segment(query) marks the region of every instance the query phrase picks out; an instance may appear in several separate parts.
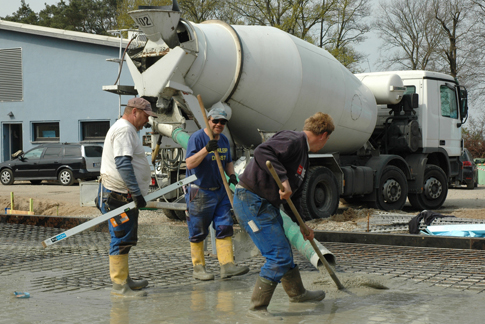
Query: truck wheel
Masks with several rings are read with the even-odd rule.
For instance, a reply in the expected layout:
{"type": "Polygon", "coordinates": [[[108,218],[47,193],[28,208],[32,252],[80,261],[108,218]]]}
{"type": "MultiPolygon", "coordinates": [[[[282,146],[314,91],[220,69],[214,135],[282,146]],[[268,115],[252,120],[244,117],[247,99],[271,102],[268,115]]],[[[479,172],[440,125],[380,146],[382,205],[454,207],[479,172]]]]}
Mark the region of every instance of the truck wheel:
{"type": "Polygon", "coordinates": [[[388,211],[391,210],[401,210],[403,207],[406,201],[408,193],[408,185],[406,177],[403,171],[395,166],[389,165],[385,167],[379,180],[379,186],[376,197],[375,206],[376,208],[388,211]]]}
{"type": "Polygon", "coordinates": [[[1,172],[0,177],[1,183],[4,185],[10,185],[14,182],[14,178],[12,170],[8,169],[3,169],[1,172]]]}
{"type": "Polygon", "coordinates": [[[448,192],[447,179],[445,172],[439,167],[434,165],[428,165],[425,171],[424,177],[423,192],[420,194],[409,194],[408,198],[411,204],[415,209],[420,210],[432,210],[441,207],[445,200],[448,192]]]}
{"type": "Polygon", "coordinates": [[[178,219],[182,221],[186,221],[186,214],[184,210],[173,210],[173,211],[178,219]]]}
{"type": "Polygon", "coordinates": [[[59,172],[58,177],[58,178],[62,185],[67,186],[69,186],[73,184],[75,179],[74,180],[74,176],[71,170],[67,169],[63,169],[59,172]]]}
{"type": "Polygon", "coordinates": [[[336,213],[339,203],[339,196],[338,185],[336,177],[328,168],[320,166],[309,167],[307,178],[303,184],[301,202],[301,215],[304,220],[308,220],[322,218],[327,218],[336,213]]]}
{"type": "Polygon", "coordinates": [[[166,216],[168,218],[174,220],[179,220],[178,216],[176,215],[174,210],[164,209],[162,209],[162,210],[166,216]]]}

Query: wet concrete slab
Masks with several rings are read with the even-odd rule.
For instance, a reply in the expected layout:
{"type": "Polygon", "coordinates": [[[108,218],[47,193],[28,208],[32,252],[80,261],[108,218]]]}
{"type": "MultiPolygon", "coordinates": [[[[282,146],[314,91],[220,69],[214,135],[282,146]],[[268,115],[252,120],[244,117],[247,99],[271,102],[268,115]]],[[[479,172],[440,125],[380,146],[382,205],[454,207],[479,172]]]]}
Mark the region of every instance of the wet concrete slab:
{"type": "MultiPolygon", "coordinates": [[[[188,239],[183,230],[155,228],[140,233],[140,244],[130,252],[130,273],[134,279],[144,278],[150,281],[147,298],[131,299],[111,296],[108,266],[108,252],[109,238],[108,233],[84,232],[45,249],[39,243],[46,238],[56,234],[59,230],[28,225],[0,224],[0,323],[243,323],[268,323],[248,316],[248,307],[255,280],[264,261],[261,256],[250,255],[237,263],[249,266],[251,271],[246,275],[225,280],[219,278],[217,259],[207,254],[207,267],[216,273],[216,281],[199,282],[192,279],[192,269],[188,239]],[[28,291],[32,297],[26,299],[14,298],[13,291],[28,291]]],[[[323,289],[327,295],[323,302],[299,304],[290,303],[281,285],[276,290],[268,310],[276,316],[268,322],[286,323],[479,323],[485,314],[484,304],[485,300],[485,252],[476,250],[447,249],[357,244],[328,242],[323,244],[336,255],[336,274],[347,289],[339,291],[324,269],[320,272],[295,251],[295,258],[300,267],[305,285],[308,289],[323,289]],[[380,285],[389,289],[376,289],[380,285]]]]}

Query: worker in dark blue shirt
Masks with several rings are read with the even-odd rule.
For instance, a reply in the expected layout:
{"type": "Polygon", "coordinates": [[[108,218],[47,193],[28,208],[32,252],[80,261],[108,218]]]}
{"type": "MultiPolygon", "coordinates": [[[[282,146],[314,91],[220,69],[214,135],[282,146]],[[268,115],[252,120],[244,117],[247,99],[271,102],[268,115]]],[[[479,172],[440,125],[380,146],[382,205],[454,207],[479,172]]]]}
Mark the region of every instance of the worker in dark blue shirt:
{"type": "Polygon", "coordinates": [[[247,273],[249,268],[235,265],[234,260],[232,241],[233,231],[233,220],[231,214],[231,204],[225,190],[214,152],[217,149],[224,171],[229,177],[229,184],[237,185],[237,181],[231,156],[229,141],[222,133],[229,118],[224,108],[217,107],[212,109],[208,114],[208,122],[214,137],[210,140],[207,127],[198,131],[191,135],[187,146],[186,163],[187,168],[186,177],[196,173],[197,179],[189,187],[186,196],[188,211],[187,223],[189,230],[189,236],[193,266],[193,278],[200,280],[214,280],[214,274],[206,271],[203,247],[203,241],[207,237],[209,227],[212,221],[215,230],[217,254],[221,270],[220,274],[222,279],[247,273]]]}
{"type": "MultiPolygon", "coordinates": [[[[239,178],[239,183],[236,187],[234,199],[234,208],[239,224],[244,227],[266,260],[261,270],[252,295],[250,309],[254,311],[262,311],[254,314],[269,315],[267,308],[277,285],[280,281],[291,302],[321,301],[325,296],[324,291],[307,291],[303,286],[298,267],[294,262],[290,243],[286,237],[280,212],[280,207],[283,202],[297,192],[303,183],[309,163],[309,152],[318,152],[323,148],[334,129],[334,124],[329,114],[317,113],[305,121],[303,131],[281,131],[277,133],[267,141],[261,144],[255,149],[253,158],[239,178]],[[266,161],[271,161],[276,172],[281,180],[285,190],[281,191],[266,166],[266,161]]],[[[303,229],[301,231],[305,239],[313,239],[313,231],[308,227],[308,237],[303,229]]],[[[293,214],[289,212],[290,218],[295,219],[293,214]]],[[[298,210],[300,204],[295,204],[298,210]]]]}

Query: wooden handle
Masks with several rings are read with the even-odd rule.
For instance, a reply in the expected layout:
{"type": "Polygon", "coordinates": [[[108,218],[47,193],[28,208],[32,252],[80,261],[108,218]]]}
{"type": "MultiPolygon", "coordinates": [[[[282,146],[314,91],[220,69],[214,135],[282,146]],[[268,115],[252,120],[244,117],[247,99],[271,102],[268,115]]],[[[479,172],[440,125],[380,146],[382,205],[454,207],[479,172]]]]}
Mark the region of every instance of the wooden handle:
{"type": "MultiPolygon", "coordinates": [[[[309,239],[310,242],[314,250],[318,256],[320,260],[327,270],[339,289],[344,289],[344,287],[339,280],[335,274],[335,273],[326,260],[317,246],[313,239],[309,239]]],[[[306,236],[308,236],[309,232],[308,228],[304,223],[299,213],[290,198],[286,199],[286,200],[297,220],[301,229],[304,231],[306,236]]],[[[278,186],[281,191],[285,191],[283,185],[280,179],[270,161],[266,161],[266,165],[268,169],[272,175],[278,186]]]]}
{"type": "MultiPolygon", "coordinates": [[[[214,152],[216,159],[217,164],[223,181],[225,189],[230,201],[232,207],[233,205],[233,198],[232,191],[231,191],[226,179],[225,172],[222,166],[222,162],[221,161],[218,153],[216,149],[214,152]]],[[[202,113],[208,133],[210,140],[214,139],[212,131],[209,125],[208,119],[207,117],[205,108],[200,95],[197,96],[202,113]]]]}
{"type": "MultiPolygon", "coordinates": [[[[306,236],[307,235],[309,234],[308,228],[305,225],[301,217],[293,203],[291,199],[289,198],[288,197],[287,202],[295,216],[296,217],[300,227],[304,230],[306,236]]],[[[281,191],[285,191],[282,183],[280,179],[270,161],[266,161],[266,165],[272,175],[278,186],[281,191]]]]}
{"type": "Polygon", "coordinates": [[[152,164],[154,164],[157,156],[158,156],[159,151],[161,143],[162,136],[163,135],[159,134],[159,138],[158,138],[156,146],[153,152],[152,153],[152,164]]]}

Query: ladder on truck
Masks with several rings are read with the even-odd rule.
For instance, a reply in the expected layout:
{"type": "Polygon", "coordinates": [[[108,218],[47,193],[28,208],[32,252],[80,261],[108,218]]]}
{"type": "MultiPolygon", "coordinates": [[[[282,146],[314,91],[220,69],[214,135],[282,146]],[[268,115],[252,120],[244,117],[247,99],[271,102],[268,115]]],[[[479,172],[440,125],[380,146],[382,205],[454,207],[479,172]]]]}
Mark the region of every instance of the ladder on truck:
{"type": "Polygon", "coordinates": [[[102,90],[105,91],[119,95],[118,96],[118,119],[123,115],[124,108],[127,105],[122,102],[122,95],[128,95],[132,97],[138,95],[138,93],[134,86],[128,85],[121,85],[120,82],[121,74],[123,66],[124,58],[124,54],[125,54],[123,49],[124,45],[128,47],[129,43],[129,39],[123,38],[123,32],[129,33],[137,32],[136,30],[128,29],[123,29],[119,30],[108,30],[108,32],[119,36],[120,41],[119,52],[119,58],[109,58],[105,60],[109,62],[113,62],[118,64],[118,73],[117,78],[113,85],[107,85],[102,87],[102,90]]]}

